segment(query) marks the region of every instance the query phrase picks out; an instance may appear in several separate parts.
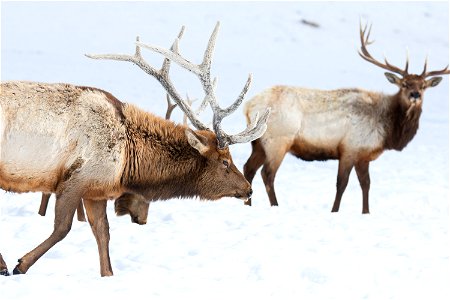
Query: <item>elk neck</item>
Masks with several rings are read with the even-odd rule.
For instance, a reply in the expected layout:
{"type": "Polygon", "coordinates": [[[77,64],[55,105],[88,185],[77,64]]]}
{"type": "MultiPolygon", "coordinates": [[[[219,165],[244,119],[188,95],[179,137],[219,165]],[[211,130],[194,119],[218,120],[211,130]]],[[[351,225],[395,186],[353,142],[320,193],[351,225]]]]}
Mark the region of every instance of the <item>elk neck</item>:
{"type": "Polygon", "coordinates": [[[389,106],[386,115],[386,121],[385,125],[386,137],[384,147],[389,150],[393,149],[399,151],[406,147],[416,134],[419,127],[419,121],[422,110],[421,105],[410,106],[405,104],[399,91],[396,95],[388,96],[389,106]]]}
{"type": "Polygon", "coordinates": [[[191,197],[200,196],[197,184],[199,176],[206,165],[206,159],[190,146],[185,135],[185,127],[143,111],[132,105],[128,104],[124,108],[125,124],[127,133],[126,152],[126,160],[121,182],[125,189],[133,193],[139,194],[150,200],[163,200],[178,197],[191,197]]]}

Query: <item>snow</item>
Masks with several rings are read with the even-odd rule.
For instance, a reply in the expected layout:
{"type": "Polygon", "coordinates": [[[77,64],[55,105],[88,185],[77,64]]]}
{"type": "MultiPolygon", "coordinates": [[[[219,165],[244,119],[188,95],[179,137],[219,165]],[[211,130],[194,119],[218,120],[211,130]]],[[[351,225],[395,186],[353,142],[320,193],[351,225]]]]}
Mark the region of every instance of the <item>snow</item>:
{"type": "MultiPolygon", "coordinates": [[[[114,277],[100,278],[97,246],[88,224],[75,221],[68,236],[49,251],[23,276],[0,277],[0,299],[26,299],[43,297],[73,299],[82,297],[172,299],[259,299],[450,299],[449,230],[449,129],[448,122],[449,80],[447,76],[438,87],[427,89],[419,133],[403,152],[386,152],[371,165],[370,215],[362,215],[361,190],[353,172],[338,213],[329,213],[334,199],[337,162],[305,162],[287,155],[278,173],[275,185],[280,206],[271,208],[259,172],[253,181],[254,194],[252,207],[245,206],[237,199],[224,199],[214,202],[175,199],[151,204],[147,226],[139,226],[131,223],[128,217],[115,217],[111,201],[108,207],[111,237],[110,251],[114,277]]],[[[92,86],[107,90],[123,101],[133,103],[162,116],[166,109],[165,94],[157,82],[130,63],[90,60],[84,53],[133,53],[136,34],[146,43],[169,47],[183,24],[188,27],[180,43],[180,51],[193,62],[200,62],[206,43],[217,21],[221,22],[213,64],[213,74],[219,77],[217,93],[223,106],[234,101],[251,72],[253,80],[247,99],[271,85],[282,84],[328,89],[351,87],[394,93],[397,89],[386,81],[383,70],[362,60],[357,54],[359,19],[373,23],[372,37],[376,42],[369,47],[375,57],[381,59],[384,52],[391,63],[403,67],[408,46],[411,72],[421,73],[425,56],[429,56],[429,69],[441,69],[449,63],[449,2],[120,2],[11,2],[2,2],[1,19],[1,80],[28,80],[48,82],[64,82],[92,86]],[[300,23],[302,19],[320,24],[317,29],[300,23]]],[[[50,202],[47,217],[37,215],[40,195],[1,192],[0,211],[0,250],[11,271],[19,258],[42,242],[52,231],[54,198],[50,202]]],[[[200,86],[193,75],[174,66],[172,76],[181,93],[202,98],[200,86]]],[[[245,119],[239,110],[224,122],[225,131],[233,133],[245,128],[245,119]]],[[[250,144],[231,146],[234,162],[241,170],[250,152],[250,144]]],[[[150,64],[160,66],[161,57],[142,50],[150,64]]],[[[181,113],[177,110],[172,119],[182,121],[181,113]]],[[[206,112],[201,118],[208,121],[210,116],[206,112]]]]}

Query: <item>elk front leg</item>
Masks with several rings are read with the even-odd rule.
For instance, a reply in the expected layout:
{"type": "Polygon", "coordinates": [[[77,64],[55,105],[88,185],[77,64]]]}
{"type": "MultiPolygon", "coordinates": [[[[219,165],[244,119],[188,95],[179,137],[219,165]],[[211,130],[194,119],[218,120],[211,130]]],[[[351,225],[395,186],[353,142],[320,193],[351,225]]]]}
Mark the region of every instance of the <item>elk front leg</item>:
{"type": "Polygon", "coordinates": [[[369,195],[370,183],[369,166],[369,162],[367,161],[362,161],[364,162],[359,162],[355,165],[355,169],[359,180],[362,191],[363,197],[363,206],[362,213],[364,214],[368,214],[369,212],[369,195]]]}
{"type": "Polygon", "coordinates": [[[101,276],[112,276],[113,273],[110,260],[109,251],[109,242],[110,238],[108,221],[106,212],[107,202],[106,200],[94,200],[84,199],[84,203],[89,223],[93,232],[97,242],[100,259],[100,264],[101,276]]]}
{"type": "MultiPolygon", "coordinates": [[[[32,265],[45,253],[58,242],[62,240],[67,234],[70,231],[75,211],[81,197],[81,188],[74,186],[66,188],[56,194],[55,214],[54,229],[51,235],[42,243],[34,249],[22,257],[14,269],[12,274],[25,274],[32,265]]],[[[70,186],[68,183],[66,186],[70,186]]]]}
{"type": "Polygon", "coordinates": [[[353,163],[344,159],[341,158],[339,161],[338,173],[337,178],[337,182],[336,186],[337,188],[335,200],[332,208],[332,212],[338,212],[339,210],[341,200],[348,183],[350,173],[353,167],[353,163]]]}
{"type": "Polygon", "coordinates": [[[8,276],[10,275],[8,271],[7,266],[4,260],[3,259],[2,255],[0,253],[0,275],[8,276]]]}
{"type": "MultiPolygon", "coordinates": [[[[265,160],[265,153],[263,148],[259,139],[251,142],[252,148],[252,152],[249,158],[245,164],[244,167],[244,175],[248,182],[251,184],[255,175],[257,171],[263,164],[265,160]]],[[[249,199],[243,204],[251,206],[251,199],[249,199]]]]}

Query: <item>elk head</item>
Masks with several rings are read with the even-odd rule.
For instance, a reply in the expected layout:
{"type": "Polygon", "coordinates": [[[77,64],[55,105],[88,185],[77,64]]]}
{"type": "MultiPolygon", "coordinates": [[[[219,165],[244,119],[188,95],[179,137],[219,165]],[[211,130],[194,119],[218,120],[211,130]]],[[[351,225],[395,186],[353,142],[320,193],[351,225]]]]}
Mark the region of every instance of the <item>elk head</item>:
{"type": "Polygon", "coordinates": [[[407,56],[406,64],[404,69],[399,68],[389,63],[385,57],[385,63],[382,63],[374,59],[367,50],[366,46],[374,42],[369,40],[371,29],[371,25],[367,32],[367,24],[363,30],[360,24],[360,32],[361,48],[359,54],[362,58],[382,68],[400,75],[401,77],[387,71],[385,75],[389,82],[398,86],[401,104],[406,107],[421,107],[425,90],[429,87],[436,87],[441,81],[443,77],[432,77],[438,75],[450,74],[450,70],[448,70],[448,66],[442,70],[427,72],[427,59],[425,62],[423,72],[419,75],[408,73],[409,59],[407,56]],[[430,79],[426,78],[431,77],[430,79]]]}
{"type": "Polygon", "coordinates": [[[220,24],[218,22],[208,42],[201,64],[195,64],[181,56],[178,51],[178,44],[184,32],[184,26],[170,49],[140,43],[137,36],[135,55],[127,55],[110,54],[102,55],[86,55],[95,59],[106,59],[132,62],[141,68],[146,73],[156,78],[174,101],[189,119],[196,130],[186,129],[185,134],[189,143],[206,161],[207,166],[204,173],[209,177],[200,178],[199,185],[205,184],[209,193],[200,196],[205,198],[216,199],[226,196],[231,196],[248,199],[252,193],[251,186],[234,164],[227,146],[237,143],[245,143],[261,137],[265,131],[270,109],[266,110],[262,116],[256,115],[250,124],[239,134],[229,135],[224,132],[221,126],[222,120],[236,110],[242,102],[251,82],[250,75],[242,91],[235,102],[226,108],[221,108],[218,104],[215,93],[217,79],[210,80],[211,61],[216,38],[220,24]],[[206,126],[199,120],[198,115],[180,95],[169,77],[169,72],[171,61],[193,73],[197,76],[201,83],[205,96],[200,107],[204,107],[209,104],[213,112],[213,131],[206,126]],[[157,69],[148,64],[141,55],[141,47],[162,54],[165,58],[161,68],[157,69]]]}
{"type": "Polygon", "coordinates": [[[114,201],[115,212],[117,216],[121,216],[129,214],[132,222],[141,225],[145,225],[147,222],[148,213],[150,202],[150,200],[147,200],[141,196],[136,194],[124,193],[118,198],[114,201]]]}

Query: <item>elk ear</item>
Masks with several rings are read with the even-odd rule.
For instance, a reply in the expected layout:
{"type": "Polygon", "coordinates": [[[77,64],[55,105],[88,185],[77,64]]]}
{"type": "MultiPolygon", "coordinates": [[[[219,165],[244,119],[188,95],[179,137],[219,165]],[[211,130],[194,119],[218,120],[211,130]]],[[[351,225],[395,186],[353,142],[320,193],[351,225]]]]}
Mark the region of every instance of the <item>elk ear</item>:
{"type": "Polygon", "coordinates": [[[426,81],[426,87],[434,87],[436,86],[441,82],[442,78],[443,77],[432,77],[432,78],[426,81]]]}
{"type": "Polygon", "coordinates": [[[395,84],[399,86],[401,85],[401,79],[399,77],[392,73],[386,72],[384,73],[386,77],[390,83],[395,84]]]}
{"type": "Polygon", "coordinates": [[[186,129],[185,132],[187,138],[190,145],[198,151],[202,155],[206,153],[209,149],[208,141],[206,137],[200,134],[195,132],[190,129],[186,129]]]}

